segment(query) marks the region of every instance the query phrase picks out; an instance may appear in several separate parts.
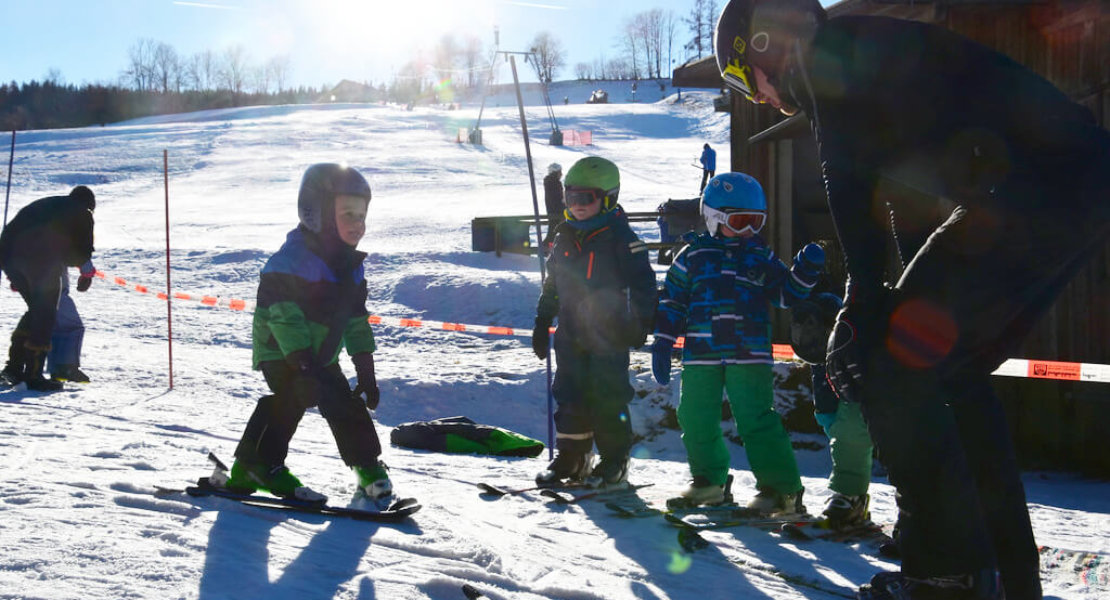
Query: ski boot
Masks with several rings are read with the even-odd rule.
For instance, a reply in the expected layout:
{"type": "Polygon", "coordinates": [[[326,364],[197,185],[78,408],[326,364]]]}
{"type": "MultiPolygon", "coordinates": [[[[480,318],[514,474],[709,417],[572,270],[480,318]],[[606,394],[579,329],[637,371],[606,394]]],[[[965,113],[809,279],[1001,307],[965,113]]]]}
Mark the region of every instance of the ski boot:
{"type": "Polygon", "coordinates": [[[831,526],[837,529],[851,527],[864,524],[870,521],[869,504],[869,495],[849,496],[835,492],[828,500],[822,514],[831,526]]]}
{"type": "Polygon", "coordinates": [[[538,486],[548,486],[555,487],[566,481],[576,482],[584,479],[591,473],[592,453],[577,453],[565,451],[557,451],[555,458],[548,466],[546,470],[536,475],[535,481],[538,486]]]}
{"type": "Polygon", "coordinates": [[[958,576],[947,576],[924,578],[914,578],[908,577],[899,572],[881,572],[872,577],[870,582],[860,587],[857,596],[861,600],[1004,600],[1005,596],[998,571],[994,569],[985,569],[978,573],[958,576]]]}
{"type": "Polygon", "coordinates": [[[785,514],[805,514],[806,510],[803,502],[804,488],[794,493],[784,494],[768,488],[760,490],[754,498],[748,503],[747,508],[760,516],[769,517],[785,514]]]}
{"type": "Polygon", "coordinates": [[[603,456],[588,477],[584,480],[587,486],[593,488],[608,488],[613,489],[627,487],[627,479],[629,459],[626,455],[619,458],[608,458],[603,456]]]}
{"type": "Polygon", "coordinates": [[[677,497],[668,499],[666,503],[669,510],[673,510],[694,508],[698,506],[713,506],[732,503],[733,499],[731,491],[733,476],[728,474],[725,484],[721,485],[712,484],[705,476],[697,475],[688,484],[687,488],[677,497]]]}
{"type": "Polygon", "coordinates": [[[90,378],[76,365],[58,365],[51,369],[51,379],[64,382],[67,381],[74,383],[90,383],[90,378]]]}
{"type": "Polygon", "coordinates": [[[395,500],[392,484],[389,478],[386,465],[377,460],[372,466],[352,466],[357,478],[357,488],[348,507],[364,510],[386,510],[395,500]]]}
{"type": "MultiPolygon", "coordinates": [[[[257,491],[265,491],[279,497],[323,504],[327,501],[327,497],[301,484],[298,478],[291,473],[285,465],[270,466],[259,464],[245,463],[237,458],[231,469],[230,476],[224,485],[230,490],[241,493],[253,493],[257,491]]],[[[219,485],[211,478],[209,480],[215,485],[219,485]]]]}
{"type": "Polygon", "coordinates": [[[24,367],[22,377],[24,382],[29,390],[38,391],[57,391],[63,389],[63,384],[59,381],[47,379],[43,376],[43,369],[49,347],[44,348],[25,346],[24,367]]]}

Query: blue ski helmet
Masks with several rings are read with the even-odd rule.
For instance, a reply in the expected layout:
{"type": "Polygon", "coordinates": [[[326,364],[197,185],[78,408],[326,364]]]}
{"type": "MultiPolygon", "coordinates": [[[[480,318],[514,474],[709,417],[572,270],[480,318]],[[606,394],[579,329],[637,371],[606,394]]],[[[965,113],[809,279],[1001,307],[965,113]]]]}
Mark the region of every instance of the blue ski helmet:
{"type": "Polygon", "coordinates": [[[749,228],[753,233],[758,233],[762,228],[766,219],[767,204],[762,186],[751,176],[738,172],[729,172],[713,177],[708,183],[703,193],[700,208],[701,215],[705,220],[708,232],[712,235],[717,235],[718,226],[724,226],[737,233],[749,228]]]}
{"type": "Polygon", "coordinates": [[[309,167],[303,175],[298,196],[298,212],[300,223],[308,230],[317,234],[334,232],[335,227],[334,199],[340,195],[362,196],[368,203],[371,198],[370,186],[364,177],[355,169],[335,163],[319,163],[309,167]]]}

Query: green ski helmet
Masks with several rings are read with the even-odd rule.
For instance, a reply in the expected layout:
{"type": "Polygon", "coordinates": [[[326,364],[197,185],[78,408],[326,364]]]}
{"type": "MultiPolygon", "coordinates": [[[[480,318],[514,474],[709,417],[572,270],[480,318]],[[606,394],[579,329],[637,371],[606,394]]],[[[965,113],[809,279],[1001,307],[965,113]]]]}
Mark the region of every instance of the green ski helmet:
{"type": "Polygon", "coordinates": [[[565,190],[564,201],[567,206],[578,203],[590,204],[596,198],[602,198],[601,213],[612,211],[617,206],[620,184],[619,169],[612,161],[596,156],[591,156],[579,160],[572,165],[565,175],[564,182],[565,190]]]}

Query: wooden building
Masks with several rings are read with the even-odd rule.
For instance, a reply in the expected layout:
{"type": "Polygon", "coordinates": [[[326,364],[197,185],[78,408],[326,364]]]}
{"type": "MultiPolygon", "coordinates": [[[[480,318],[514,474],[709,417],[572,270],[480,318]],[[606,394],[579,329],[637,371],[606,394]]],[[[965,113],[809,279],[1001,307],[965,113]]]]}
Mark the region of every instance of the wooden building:
{"type": "MultiPolygon", "coordinates": [[[[1079,103],[1089,108],[1102,125],[1110,130],[1110,0],[844,0],[827,8],[829,15],[880,15],[926,22],[945,27],[1002,52],[1047,78],[1079,103]]],[[[818,164],[816,145],[804,114],[787,119],[768,106],[756,106],[735,95],[731,100],[731,170],[748,172],[765,184],[770,210],[768,238],[780,256],[790,256],[809,240],[826,240],[831,251],[830,274],[839,285],[844,276],[818,164]]],[[[1110,438],[1110,426],[1104,416],[1110,408],[1110,383],[1050,381],[996,376],[996,387],[1008,406],[1011,423],[1025,464],[1073,468],[1110,475],[1110,452],[1105,451],[1105,440],[1110,438]]],[[[1072,282],[1029,336],[1017,358],[1110,364],[1110,242],[1072,282]]],[[[685,64],[674,71],[674,87],[722,88],[714,57],[685,64]]],[[[939,200],[908,178],[891,172],[881,182],[892,194],[920,194],[923,207],[937,206],[939,200]]],[[[783,342],[787,329],[778,322],[775,336],[783,342]]],[[[898,262],[891,257],[891,279],[897,277],[898,262]]]]}

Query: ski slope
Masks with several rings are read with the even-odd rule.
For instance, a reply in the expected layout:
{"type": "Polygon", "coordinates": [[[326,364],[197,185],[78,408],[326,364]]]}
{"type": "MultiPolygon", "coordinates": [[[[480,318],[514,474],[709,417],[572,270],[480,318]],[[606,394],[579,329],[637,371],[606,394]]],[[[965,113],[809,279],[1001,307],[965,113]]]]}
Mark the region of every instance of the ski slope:
{"type": "MultiPolygon", "coordinates": [[[[854,547],[830,543],[787,543],[754,528],[705,533],[709,548],[682,553],[674,529],[659,519],[619,520],[598,501],[560,508],[533,496],[482,498],[473,482],[526,486],[547,459],[509,459],[412,451],[388,445],[390,429],[403,422],[461,415],[546,440],[546,368],[531,352],[527,338],[379,326],[377,361],[382,400],[375,417],[397,491],[421,499],[425,508],[406,524],[387,525],[282,513],[221,500],[155,497],[155,486],[181,487],[208,472],[207,451],[229,460],[256,398],[267,392],[260,374],[250,370],[250,314],[181,300],[173,302],[173,389],[169,389],[166,303],[133,287],[166,290],[163,150],[168,155],[172,292],[253,301],[259,269],[296,223],[296,190],[305,167],[316,162],[347,162],[367,176],[373,189],[364,249],[371,314],[530,329],[540,286],[536,258],[470,251],[471,218],[531,213],[532,198],[516,106],[502,104],[484,109],[484,147],[455,144],[457,130],[474,124],[478,106],[450,110],[369,105],[288,106],[232,109],[152,118],[105,127],[18,133],[9,214],[35,199],[87,184],[98,194],[95,264],[107,277],[75,297],[87,327],[83,366],[94,382],[45,396],[15,389],[0,394],[0,598],[69,599],[461,599],[465,583],[496,599],[623,600],[627,599],[826,598],[848,595],[876,571],[897,566],[854,547]]],[[[621,203],[630,211],[649,211],[668,198],[695,197],[701,172],[691,166],[708,140],[728,165],[727,117],[712,112],[710,95],[683,92],[683,102],[555,106],[561,128],[593,130],[594,147],[549,147],[545,107],[527,107],[537,182],[550,161],[568,166],[589,153],[613,159],[622,171],[621,203]]],[[[1025,478],[1038,543],[1110,554],[1110,484],[1065,473],[1035,472],[1025,478]]],[[[657,502],[680,491],[688,477],[679,433],[662,424],[677,398],[676,383],[660,388],[650,379],[648,354],[634,352],[630,376],[637,391],[631,417],[638,436],[630,475],[643,499],[657,502]]],[[[343,505],[353,490],[353,477],[342,465],[324,420],[314,410],[304,417],[287,463],[304,482],[343,505]]],[[[800,436],[820,449],[798,451],[810,510],[821,510],[830,463],[823,438],[800,436]]],[[[1110,596],[1107,581],[1084,581],[1067,567],[1044,571],[1048,597],[1090,599],[1110,596]]],[[[873,478],[873,515],[879,521],[894,519],[893,491],[882,476],[873,478]]],[[[0,292],[0,328],[6,338],[25,306],[5,285],[0,292]]],[[[731,445],[738,500],[755,493],[741,446],[731,445]]],[[[642,238],[659,239],[654,225],[642,224],[642,238]]],[[[775,368],[783,380],[792,367],[775,368]]]]}

